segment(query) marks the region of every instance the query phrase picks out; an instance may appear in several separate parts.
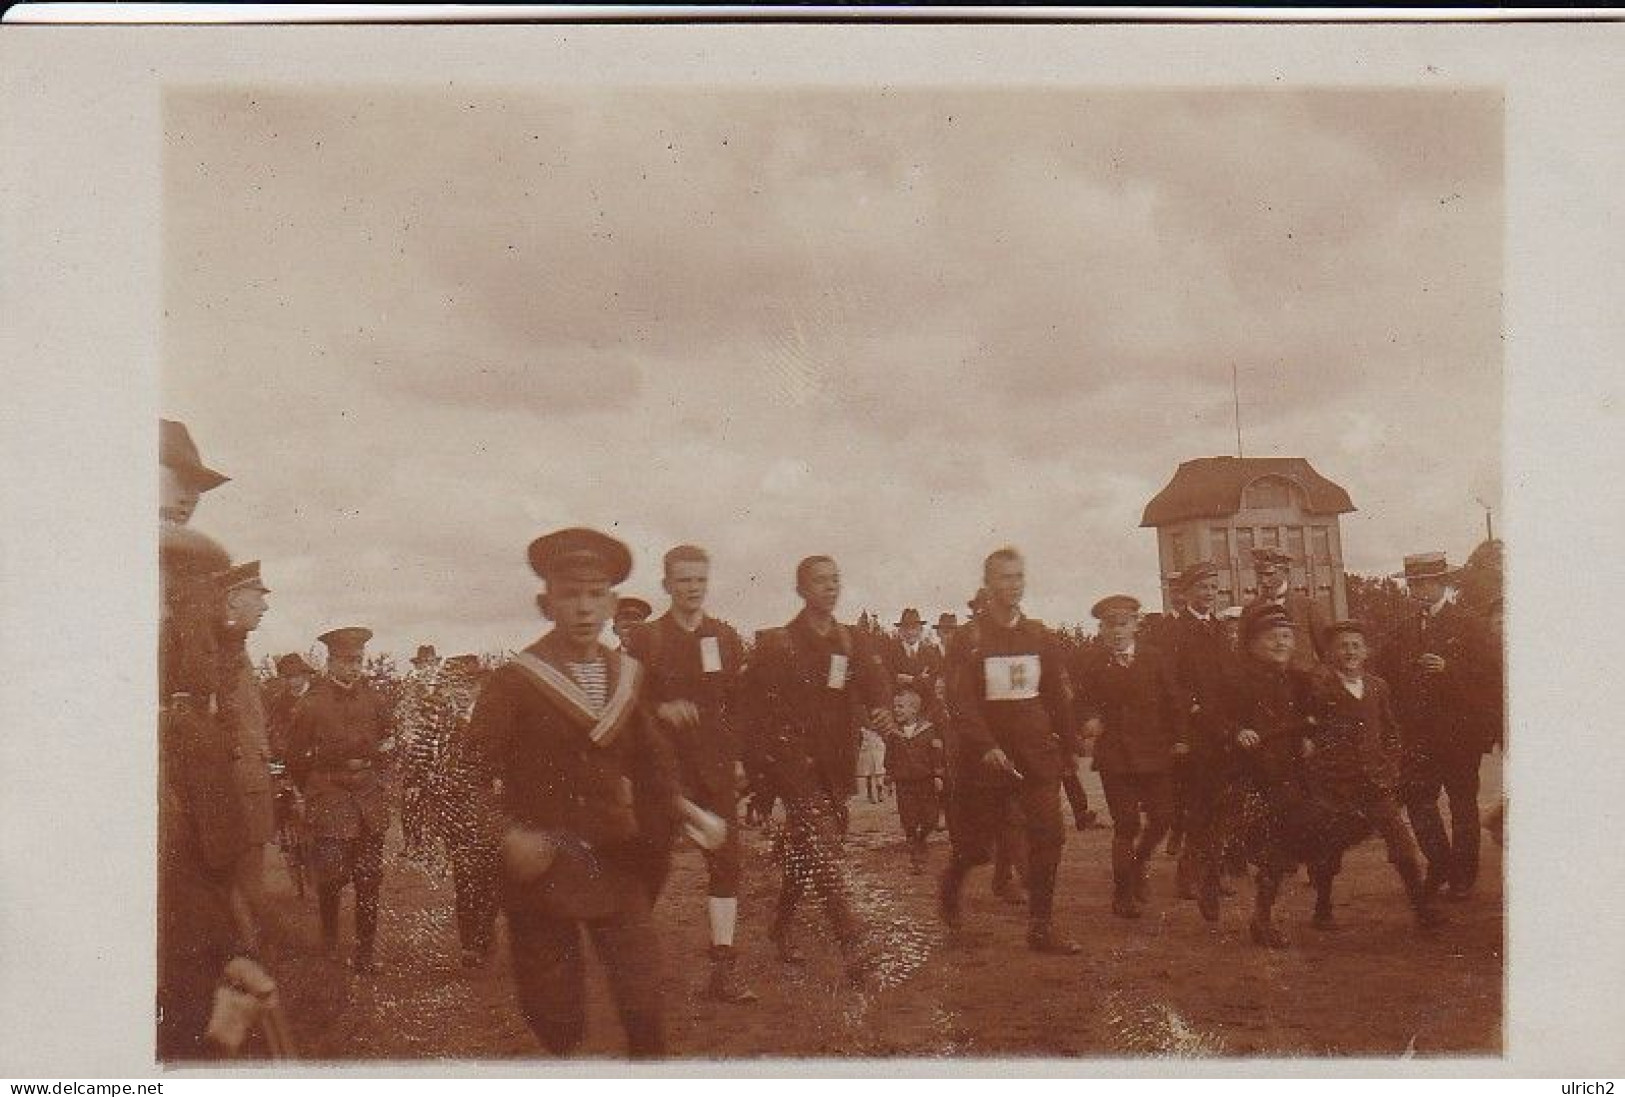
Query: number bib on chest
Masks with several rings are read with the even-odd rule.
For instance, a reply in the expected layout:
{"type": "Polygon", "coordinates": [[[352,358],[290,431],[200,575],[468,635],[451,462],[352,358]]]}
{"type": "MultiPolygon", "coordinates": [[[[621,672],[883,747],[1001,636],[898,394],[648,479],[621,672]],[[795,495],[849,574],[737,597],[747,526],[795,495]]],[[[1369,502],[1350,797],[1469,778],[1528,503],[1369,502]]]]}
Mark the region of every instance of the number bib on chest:
{"type": "Polygon", "coordinates": [[[722,668],[722,660],[718,638],[714,636],[705,636],[700,639],[700,648],[702,667],[702,672],[707,674],[720,672],[722,668]]]}
{"type": "Polygon", "coordinates": [[[832,653],[830,659],[827,682],[827,688],[841,690],[845,688],[847,672],[848,657],[841,653],[832,653]]]}
{"type": "Polygon", "coordinates": [[[1039,696],[1041,665],[1040,657],[1034,654],[1003,656],[989,656],[984,658],[985,699],[989,701],[1016,701],[1033,699],[1039,696]]]}

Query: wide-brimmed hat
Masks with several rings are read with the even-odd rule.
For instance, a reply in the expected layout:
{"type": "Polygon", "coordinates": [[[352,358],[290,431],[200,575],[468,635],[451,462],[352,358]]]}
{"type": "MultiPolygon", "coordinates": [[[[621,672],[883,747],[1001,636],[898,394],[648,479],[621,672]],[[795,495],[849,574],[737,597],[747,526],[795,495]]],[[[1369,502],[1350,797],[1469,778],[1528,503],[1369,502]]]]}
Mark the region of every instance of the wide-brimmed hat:
{"type": "Polygon", "coordinates": [[[959,624],[956,614],[949,612],[944,612],[939,615],[934,628],[939,631],[958,628],[959,624]]]}
{"type": "Polygon", "coordinates": [[[902,612],[899,619],[894,627],[900,628],[913,625],[923,626],[924,622],[918,610],[913,607],[907,607],[902,612]]]}
{"type": "Polygon", "coordinates": [[[197,448],[184,424],[177,421],[160,419],[160,464],[176,471],[185,481],[194,486],[202,493],[229,481],[229,477],[204,465],[197,448]]]}
{"type": "Polygon", "coordinates": [[[418,645],[415,656],[410,661],[415,665],[431,662],[439,659],[435,646],[431,644],[418,645]]]}

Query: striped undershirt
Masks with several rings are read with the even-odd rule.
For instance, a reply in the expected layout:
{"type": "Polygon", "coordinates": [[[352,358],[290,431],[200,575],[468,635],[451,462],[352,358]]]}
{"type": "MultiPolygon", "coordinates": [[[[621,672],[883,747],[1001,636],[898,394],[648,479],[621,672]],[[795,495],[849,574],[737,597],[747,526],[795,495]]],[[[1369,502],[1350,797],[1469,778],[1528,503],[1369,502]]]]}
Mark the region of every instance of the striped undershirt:
{"type": "Polygon", "coordinates": [[[603,659],[584,662],[569,662],[565,664],[567,672],[571,678],[587,695],[594,713],[601,714],[607,702],[608,686],[607,664],[603,659]]]}

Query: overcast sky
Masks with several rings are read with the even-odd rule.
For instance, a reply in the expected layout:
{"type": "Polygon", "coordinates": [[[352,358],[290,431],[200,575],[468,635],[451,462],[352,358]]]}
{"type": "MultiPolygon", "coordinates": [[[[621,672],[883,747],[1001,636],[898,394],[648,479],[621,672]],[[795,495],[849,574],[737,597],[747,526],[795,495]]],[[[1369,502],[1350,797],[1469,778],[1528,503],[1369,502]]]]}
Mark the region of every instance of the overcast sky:
{"type": "Polygon", "coordinates": [[[549,94],[446,89],[418,92],[186,91],[167,98],[165,414],[186,420],[207,461],[236,479],[206,497],[195,521],[241,559],[261,558],[273,594],[256,653],[301,649],[328,626],[370,624],[382,649],[498,650],[524,645],[540,629],[524,547],[558,525],[598,525],[628,540],[638,565],[625,590],[659,602],[659,552],[682,540],[713,549],[713,608],[748,631],[792,615],[794,561],[824,551],[842,563],[845,613],[963,610],[986,552],[1008,541],[1029,556],[1029,611],[1055,623],[1081,620],[1102,593],[1157,597],[1155,532],[1138,528],[1142,508],[1183,459],[1235,452],[1230,365],[1238,366],[1246,454],[1305,456],[1355,500],[1342,528],[1351,571],[1395,571],[1402,553],[1440,548],[1464,559],[1500,489],[1502,149],[1500,98],[1487,92],[854,92],[549,94]]]}

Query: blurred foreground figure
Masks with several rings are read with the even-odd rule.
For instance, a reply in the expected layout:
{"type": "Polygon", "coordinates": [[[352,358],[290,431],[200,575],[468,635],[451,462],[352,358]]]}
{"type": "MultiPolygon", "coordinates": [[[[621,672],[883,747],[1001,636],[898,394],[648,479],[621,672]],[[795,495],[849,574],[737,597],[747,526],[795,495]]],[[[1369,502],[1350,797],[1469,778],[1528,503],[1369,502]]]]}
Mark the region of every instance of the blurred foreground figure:
{"type": "Polygon", "coordinates": [[[567,529],[539,538],[530,545],[529,562],[544,584],[537,603],[553,629],[491,673],[478,695],[467,738],[467,756],[479,823],[499,846],[516,994],[520,1010],[541,1044],[553,1054],[565,1055],[581,1044],[586,1024],[584,930],[605,970],[633,1058],[649,1058],[665,1054],[660,952],[650,907],[667,870],[680,809],[670,747],[646,716],[643,702],[644,670],[632,656],[605,648],[599,637],[615,606],[614,586],[631,572],[631,554],[621,542],[593,530],[567,529]]]}
{"type": "Polygon", "coordinates": [[[234,875],[249,845],[248,829],[233,772],[233,742],[216,715],[216,631],[221,595],[219,575],[230,563],[225,551],[204,536],[171,521],[160,526],[161,587],[159,740],[157,1054],[161,1061],[226,1057],[242,1048],[251,1028],[281,1033],[275,983],[253,958],[231,906],[234,875]]]}

